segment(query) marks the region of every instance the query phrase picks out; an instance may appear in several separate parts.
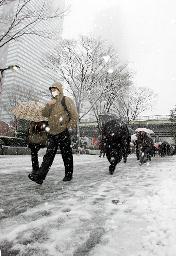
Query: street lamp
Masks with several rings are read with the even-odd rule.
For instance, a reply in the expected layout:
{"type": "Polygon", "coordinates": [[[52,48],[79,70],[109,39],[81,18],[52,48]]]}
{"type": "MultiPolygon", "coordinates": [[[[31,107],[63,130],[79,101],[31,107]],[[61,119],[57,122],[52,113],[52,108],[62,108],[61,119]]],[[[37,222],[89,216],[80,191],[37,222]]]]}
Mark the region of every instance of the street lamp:
{"type": "Polygon", "coordinates": [[[0,68],[0,95],[2,91],[2,80],[4,71],[9,70],[16,71],[21,68],[20,67],[19,65],[9,65],[8,67],[4,68],[0,68]]]}
{"type": "MultiPolygon", "coordinates": [[[[0,104],[2,99],[1,96],[2,96],[1,93],[2,95],[2,91],[3,85],[2,87],[3,82],[2,84],[3,76],[4,71],[9,70],[16,71],[21,68],[20,67],[19,65],[9,65],[8,67],[4,68],[0,68],[0,104]]],[[[0,105],[0,113],[1,111],[1,103],[0,105]]]]}
{"type": "Polygon", "coordinates": [[[1,69],[0,67],[1,79],[3,76],[3,72],[7,70],[18,71],[16,70],[20,69],[20,66],[18,65],[9,65],[8,67],[4,68],[1,69]]]}

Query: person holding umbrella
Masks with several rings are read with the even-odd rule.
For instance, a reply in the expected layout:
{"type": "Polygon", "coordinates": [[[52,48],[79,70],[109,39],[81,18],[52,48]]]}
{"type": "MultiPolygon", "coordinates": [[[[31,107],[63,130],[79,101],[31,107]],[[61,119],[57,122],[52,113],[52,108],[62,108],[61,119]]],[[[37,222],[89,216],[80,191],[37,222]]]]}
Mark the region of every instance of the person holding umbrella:
{"type": "Polygon", "coordinates": [[[149,160],[151,161],[151,156],[153,155],[153,151],[154,143],[152,138],[148,135],[146,131],[143,130],[139,131],[138,129],[137,133],[136,148],[136,152],[137,160],[141,160],[140,161],[141,164],[149,160]]]}
{"type": "Polygon", "coordinates": [[[47,125],[47,121],[41,121],[37,122],[31,121],[29,125],[29,127],[27,135],[27,139],[28,147],[30,148],[31,152],[32,171],[32,173],[34,176],[39,168],[39,166],[38,153],[41,148],[45,148],[47,145],[47,131],[48,127],[47,125]]]}
{"type": "Polygon", "coordinates": [[[38,153],[41,148],[45,148],[47,144],[47,135],[48,123],[47,118],[43,117],[42,114],[42,110],[45,106],[44,104],[35,100],[36,101],[32,100],[34,101],[21,102],[14,107],[11,111],[16,117],[16,119],[29,121],[29,125],[26,136],[27,136],[27,144],[31,151],[32,172],[34,175],[39,168],[38,153]]]}
{"type": "Polygon", "coordinates": [[[42,111],[42,115],[48,119],[49,130],[48,139],[48,143],[46,153],[43,158],[43,161],[40,167],[35,174],[32,173],[28,175],[29,179],[39,184],[42,184],[52,164],[56,154],[58,147],[60,148],[65,168],[65,175],[62,181],[71,181],[73,174],[73,158],[71,146],[71,140],[69,132],[69,128],[75,128],[77,124],[78,114],[75,106],[73,100],[69,97],[63,95],[63,87],[61,83],[55,82],[49,89],[51,93],[52,98],[46,105],[42,111]]]}

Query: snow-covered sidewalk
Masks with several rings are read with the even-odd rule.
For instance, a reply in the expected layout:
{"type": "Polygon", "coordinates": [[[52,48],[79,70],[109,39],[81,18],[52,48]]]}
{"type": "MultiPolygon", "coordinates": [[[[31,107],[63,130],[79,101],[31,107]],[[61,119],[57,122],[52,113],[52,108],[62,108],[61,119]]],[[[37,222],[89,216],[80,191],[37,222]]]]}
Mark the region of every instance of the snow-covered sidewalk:
{"type": "Polygon", "coordinates": [[[27,174],[31,169],[30,156],[0,156],[0,196],[0,214],[1,218],[0,229],[0,247],[2,256],[15,255],[30,256],[111,256],[176,256],[176,199],[176,157],[154,158],[149,166],[145,165],[140,167],[134,156],[130,156],[127,163],[119,163],[113,176],[108,175],[108,161],[104,158],[88,155],[74,155],[74,178],[71,182],[63,183],[62,179],[64,175],[64,170],[61,156],[57,155],[45,182],[42,186],[35,184],[27,178],[27,174]]]}

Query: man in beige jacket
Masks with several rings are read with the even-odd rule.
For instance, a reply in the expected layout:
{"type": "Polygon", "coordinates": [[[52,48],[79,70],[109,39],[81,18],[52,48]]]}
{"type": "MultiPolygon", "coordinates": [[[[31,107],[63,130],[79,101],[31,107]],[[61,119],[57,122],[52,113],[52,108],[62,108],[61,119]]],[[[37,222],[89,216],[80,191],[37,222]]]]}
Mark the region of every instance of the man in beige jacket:
{"type": "Polygon", "coordinates": [[[63,95],[63,88],[61,83],[55,82],[49,89],[52,95],[52,99],[46,105],[42,112],[43,116],[48,118],[49,131],[48,142],[46,153],[43,158],[43,161],[40,168],[34,173],[27,175],[31,180],[39,184],[42,184],[52,164],[56,154],[58,147],[60,148],[65,168],[65,176],[63,181],[69,181],[72,179],[73,171],[73,158],[71,146],[71,140],[68,128],[75,128],[77,123],[78,116],[76,108],[74,103],[72,99],[68,97],[63,95]]]}

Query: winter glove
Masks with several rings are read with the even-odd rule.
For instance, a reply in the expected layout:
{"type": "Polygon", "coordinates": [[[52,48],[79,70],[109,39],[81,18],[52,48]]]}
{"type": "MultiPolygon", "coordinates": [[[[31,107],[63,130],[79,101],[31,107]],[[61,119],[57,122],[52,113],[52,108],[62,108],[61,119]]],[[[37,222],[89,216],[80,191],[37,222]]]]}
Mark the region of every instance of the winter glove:
{"type": "Polygon", "coordinates": [[[56,100],[55,99],[51,99],[47,104],[50,106],[51,106],[56,103],[56,100]]]}

